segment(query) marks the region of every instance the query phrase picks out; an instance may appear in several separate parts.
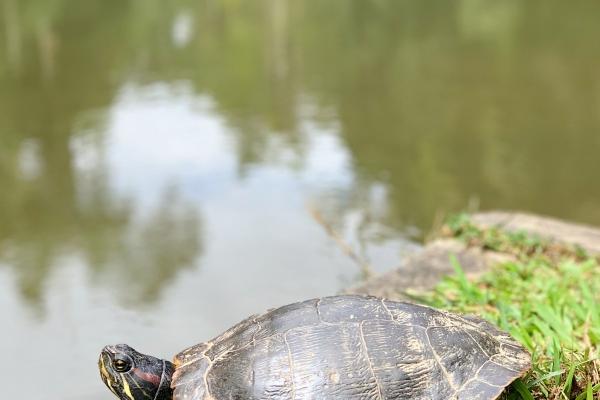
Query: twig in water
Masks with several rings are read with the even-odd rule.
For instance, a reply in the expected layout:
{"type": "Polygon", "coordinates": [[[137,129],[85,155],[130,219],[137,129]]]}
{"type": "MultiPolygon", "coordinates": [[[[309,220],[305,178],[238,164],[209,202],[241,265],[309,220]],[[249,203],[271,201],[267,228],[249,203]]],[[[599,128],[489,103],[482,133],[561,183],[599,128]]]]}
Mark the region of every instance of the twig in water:
{"type": "Polygon", "coordinates": [[[308,204],[307,206],[308,211],[312,217],[325,231],[329,237],[333,239],[340,249],[351,259],[360,266],[363,279],[368,278],[373,275],[373,270],[369,263],[359,256],[347,242],[337,232],[332,225],[325,221],[320,212],[314,207],[308,204]]]}

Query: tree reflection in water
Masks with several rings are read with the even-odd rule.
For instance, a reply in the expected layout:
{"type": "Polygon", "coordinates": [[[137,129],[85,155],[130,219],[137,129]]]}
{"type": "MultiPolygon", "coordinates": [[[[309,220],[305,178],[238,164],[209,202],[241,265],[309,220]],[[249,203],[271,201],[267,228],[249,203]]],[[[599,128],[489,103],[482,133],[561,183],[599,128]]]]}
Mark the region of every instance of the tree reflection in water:
{"type": "Polygon", "coordinates": [[[363,0],[245,1],[76,0],[0,0],[0,160],[0,240],[3,258],[15,266],[24,295],[37,303],[45,280],[58,257],[76,248],[84,254],[95,272],[116,270],[127,280],[149,270],[134,292],[141,299],[157,297],[160,283],[197,257],[200,250],[196,212],[184,207],[186,215],[174,214],[166,202],[140,223],[135,202],[114,194],[104,167],[100,162],[92,177],[80,175],[73,143],[89,139],[101,155],[106,131],[106,114],[126,83],[185,82],[195,95],[209,97],[214,105],[212,112],[227,121],[241,180],[258,164],[282,163],[301,171],[307,162],[306,126],[314,124],[333,130],[350,155],[353,183],[339,191],[333,215],[341,224],[350,209],[373,209],[370,193],[375,188],[384,195],[375,222],[401,235],[409,226],[427,230],[436,212],[461,209],[475,196],[485,208],[518,208],[600,224],[600,187],[597,182],[600,119],[597,75],[600,26],[595,19],[600,6],[592,1],[573,5],[558,1],[534,2],[467,0],[452,2],[411,2],[363,0]]]}
{"type": "Polygon", "coordinates": [[[18,286],[24,298],[38,307],[42,304],[44,285],[50,274],[67,257],[83,257],[96,281],[109,284],[123,301],[138,303],[149,303],[157,299],[161,288],[168,284],[181,269],[192,266],[201,253],[201,221],[196,207],[180,197],[174,187],[168,188],[157,205],[146,215],[141,215],[132,200],[117,197],[107,186],[107,178],[94,172],[89,177],[72,170],[54,179],[48,177],[47,169],[40,166],[37,177],[23,177],[22,169],[14,168],[19,176],[3,176],[0,182],[3,188],[0,231],[0,260],[12,267],[18,280],[18,286]],[[69,191],[64,188],[77,188],[69,191]]]}
{"type": "Polygon", "coordinates": [[[162,285],[166,284],[183,268],[190,267],[201,252],[201,225],[197,208],[178,197],[176,188],[169,188],[154,211],[142,216],[135,201],[115,193],[111,186],[104,157],[106,113],[125,78],[127,66],[132,60],[129,54],[129,41],[120,39],[132,36],[130,29],[132,2],[94,1],[86,4],[70,1],[24,1],[2,0],[0,20],[6,29],[2,29],[0,67],[0,256],[0,261],[13,269],[22,296],[37,307],[42,305],[44,286],[52,271],[65,257],[78,256],[86,260],[91,272],[112,285],[121,285],[127,301],[144,302],[156,300],[162,285]],[[92,165],[76,165],[85,154],[92,157],[92,165]]]}

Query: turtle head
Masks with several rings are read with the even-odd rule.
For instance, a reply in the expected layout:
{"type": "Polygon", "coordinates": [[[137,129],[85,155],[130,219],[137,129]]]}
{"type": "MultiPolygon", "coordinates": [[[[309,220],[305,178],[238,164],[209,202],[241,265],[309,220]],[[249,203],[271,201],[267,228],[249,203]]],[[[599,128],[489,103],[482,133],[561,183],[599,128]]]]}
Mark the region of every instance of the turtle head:
{"type": "Polygon", "coordinates": [[[142,354],[125,344],[121,344],[113,346],[106,346],[101,352],[98,363],[101,378],[108,388],[121,400],[172,400],[171,378],[175,368],[173,364],[168,361],[142,354]]]}

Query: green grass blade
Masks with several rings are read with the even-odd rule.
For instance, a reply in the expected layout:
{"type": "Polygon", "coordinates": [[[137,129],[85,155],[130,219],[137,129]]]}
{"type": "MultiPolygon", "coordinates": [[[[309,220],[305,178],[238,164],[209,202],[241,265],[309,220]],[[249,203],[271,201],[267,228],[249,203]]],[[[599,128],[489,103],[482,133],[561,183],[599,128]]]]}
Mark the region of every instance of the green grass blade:
{"type": "Polygon", "coordinates": [[[560,380],[560,376],[564,374],[565,371],[561,370],[557,370],[559,371],[555,371],[545,374],[537,379],[527,384],[527,387],[533,387],[539,384],[540,383],[550,379],[553,378],[559,377],[559,381],[560,380]]]}
{"type": "MultiPolygon", "coordinates": [[[[562,375],[561,366],[561,350],[560,345],[557,338],[555,336],[553,339],[553,370],[556,371],[560,371],[562,375]]],[[[560,375],[557,375],[554,380],[555,385],[559,386],[560,382],[560,375]]]]}
{"type": "Polygon", "coordinates": [[[586,400],[590,399],[593,400],[593,395],[594,393],[598,393],[600,390],[600,383],[597,384],[593,386],[592,385],[590,381],[585,391],[578,395],[575,400],[586,400]]]}
{"type": "Polygon", "coordinates": [[[570,398],[572,387],[573,379],[576,367],[576,364],[573,364],[569,369],[564,386],[562,392],[565,394],[566,398],[570,398]]]}
{"type": "Polygon", "coordinates": [[[514,381],[512,385],[514,389],[518,392],[523,400],[534,400],[534,398],[532,394],[527,387],[522,381],[521,379],[518,379],[514,381]]]}

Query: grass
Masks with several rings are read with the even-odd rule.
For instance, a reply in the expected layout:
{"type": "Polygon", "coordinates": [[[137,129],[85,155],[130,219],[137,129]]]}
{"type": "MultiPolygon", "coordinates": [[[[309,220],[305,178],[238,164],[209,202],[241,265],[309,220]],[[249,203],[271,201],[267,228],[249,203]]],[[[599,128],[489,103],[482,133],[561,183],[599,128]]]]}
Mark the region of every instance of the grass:
{"type": "Polygon", "coordinates": [[[514,383],[504,396],[508,399],[570,399],[583,400],[600,399],[600,268],[597,259],[588,256],[579,248],[553,244],[527,234],[503,232],[495,229],[481,230],[471,223],[467,216],[461,215],[450,220],[446,226],[447,233],[462,239],[468,243],[514,255],[515,260],[497,266],[487,273],[474,279],[468,279],[457,262],[453,260],[456,273],[443,281],[431,292],[418,298],[434,306],[466,314],[477,314],[509,332],[532,353],[532,370],[524,377],[514,383]]]}

